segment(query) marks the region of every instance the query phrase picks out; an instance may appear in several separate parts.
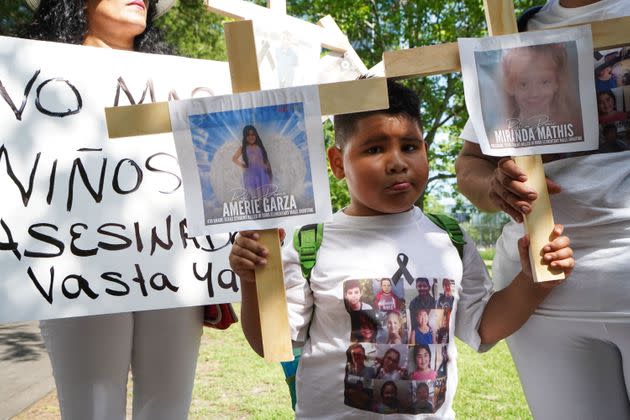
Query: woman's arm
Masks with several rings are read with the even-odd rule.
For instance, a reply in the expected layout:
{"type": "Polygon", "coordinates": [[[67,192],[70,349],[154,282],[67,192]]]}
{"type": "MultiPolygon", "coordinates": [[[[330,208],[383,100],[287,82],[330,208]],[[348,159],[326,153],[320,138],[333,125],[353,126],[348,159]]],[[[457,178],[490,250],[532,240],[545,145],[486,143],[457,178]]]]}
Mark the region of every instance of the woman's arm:
{"type": "MultiPolygon", "coordinates": [[[[483,155],[479,144],[465,141],[455,163],[458,186],[461,192],[476,206],[483,211],[492,212],[502,210],[519,223],[523,221],[523,214],[531,213],[531,204],[537,197],[537,193],[526,184],[527,176],[511,158],[500,158],[483,155]]],[[[560,191],[560,187],[547,178],[547,186],[549,193],[556,193],[560,191]]]]}

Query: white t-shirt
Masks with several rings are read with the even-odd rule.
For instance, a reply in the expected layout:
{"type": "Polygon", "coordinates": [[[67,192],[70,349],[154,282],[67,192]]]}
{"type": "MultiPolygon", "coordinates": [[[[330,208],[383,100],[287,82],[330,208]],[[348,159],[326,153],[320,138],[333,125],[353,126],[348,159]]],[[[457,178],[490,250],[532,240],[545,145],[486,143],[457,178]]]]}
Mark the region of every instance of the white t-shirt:
{"type": "MultiPolygon", "coordinates": [[[[569,236],[575,254],[576,266],[572,275],[564,284],[554,289],[536,312],[541,315],[588,320],[604,320],[627,319],[630,315],[630,283],[628,276],[630,269],[630,168],[630,151],[622,151],[614,153],[603,153],[555,160],[544,165],[546,175],[562,187],[562,193],[550,196],[555,222],[565,224],[565,234],[569,236]]],[[[605,0],[586,6],[575,8],[563,8],[557,0],[548,2],[529,22],[528,29],[541,29],[554,26],[630,16],[630,0],[605,0]]],[[[522,225],[511,222],[505,227],[497,243],[497,252],[493,266],[493,277],[498,288],[506,287],[520,267],[516,241],[523,233],[522,225]]],[[[472,123],[468,122],[461,135],[463,139],[477,143],[472,123]]],[[[620,90],[630,90],[630,85],[616,88],[620,90]]]]}
{"type": "Polygon", "coordinates": [[[431,222],[417,207],[405,213],[368,217],[353,217],[340,212],[335,214],[332,222],[325,224],[323,238],[309,285],[302,274],[297,254],[291,242],[283,247],[283,264],[292,337],[296,341],[304,341],[308,331],[309,338],[305,344],[297,376],[297,398],[296,417],[301,418],[382,418],[382,413],[396,412],[396,418],[413,418],[428,406],[415,398],[416,390],[428,386],[429,401],[435,409],[428,418],[453,418],[452,402],[457,382],[456,352],[453,333],[480,352],[490,347],[481,345],[477,330],[484,307],[492,292],[492,284],[473,242],[466,236],[463,262],[446,233],[431,222]],[[414,346],[408,345],[411,323],[410,303],[419,293],[416,287],[416,278],[425,278],[430,285],[435,277],[441,286],[444,278],[451,281],[456,309],[449,315],[445,309],[426,308],[428,322],[436,336],[429,336],[428,353],[424,347],[420,352],[425,358],[430,351],[429,365],[415,372],[414,346]],[[398,299],[400,310],[385,312],[379,310],[374,300],[381,287],[381,278],[391,278],[392,291],[398,299]],[[347,291],[360,287],[362,301],[374,309],[354,311],[343,301],[347,291]],[[402,338],[397,344],[387,344],[390,329],[396,330],[402,338]],[[353,350],[364,354],[363,362],[346,355],[353,350]],[[393,381],[395,388],[384,379],[375,379],[379,377],[400,378],[393,381]],[[383,388],[387,391],[385,402],[380,394],[383,388]],[[387,399],[393,388],[397,398],[387,399]],[[442,365],[446,353],[448,362],[442,365]],[[411,380],[412,375],[423,380],[411,380]]]}

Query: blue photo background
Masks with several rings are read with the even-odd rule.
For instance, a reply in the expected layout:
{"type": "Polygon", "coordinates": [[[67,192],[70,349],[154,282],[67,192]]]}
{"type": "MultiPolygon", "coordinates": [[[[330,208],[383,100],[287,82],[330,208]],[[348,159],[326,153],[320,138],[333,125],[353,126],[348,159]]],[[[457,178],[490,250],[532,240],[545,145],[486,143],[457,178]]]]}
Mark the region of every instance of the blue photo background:
{"type": "Polygon", "coordinates": [[[202,193],[206,221],[222,217],[223,204],[235,198],[235,191],[243,188],[242,169],[232,162],[232,157],[241,145],[243,128],[248,125],[253,125],[258,132],[266,150],[273,172],[273,184],[278,185],[278,194],[290,194],[294,196],[300,209],[314,208],[314,200],[311,170],[302,102],[216,112],[189,116],[189,120],[196,160],[201,182],[202,193]]]}

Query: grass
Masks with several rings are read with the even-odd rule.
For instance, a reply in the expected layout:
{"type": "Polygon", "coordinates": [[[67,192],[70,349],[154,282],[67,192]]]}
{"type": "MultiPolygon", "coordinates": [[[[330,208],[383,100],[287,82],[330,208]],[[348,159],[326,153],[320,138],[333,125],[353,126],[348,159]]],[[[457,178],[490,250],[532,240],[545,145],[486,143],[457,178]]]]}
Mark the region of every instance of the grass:
{"type": "MultiPolygon", "coordinates": [[[[205,330],[202,340],[190,414],[191,419],[219,418],[224,419],[293,419],[288,389],[279,364],[268,364],[258,357],[248,346],[238,324],[225,331],[205,330]]],[[[459,357],[458,361],[459,385],[454,407],[459,419],[531,419],[507,346],[502,341],[486,354],[477,354],[462,343],[458,342],[459,357]]],[[[55,392],[53,392],[18,416],[18,420],[27,419],[50,420],[60,418],[55,392]]]]}
{"type": "Polygon", "coordinates": [[[489,261],[491,262],[494,258],[495,254],[495,249],[496,248],[493,247],[489,248],[482,248],[478,249],[479,252],[481,256],[484,260],[489,261]]]}

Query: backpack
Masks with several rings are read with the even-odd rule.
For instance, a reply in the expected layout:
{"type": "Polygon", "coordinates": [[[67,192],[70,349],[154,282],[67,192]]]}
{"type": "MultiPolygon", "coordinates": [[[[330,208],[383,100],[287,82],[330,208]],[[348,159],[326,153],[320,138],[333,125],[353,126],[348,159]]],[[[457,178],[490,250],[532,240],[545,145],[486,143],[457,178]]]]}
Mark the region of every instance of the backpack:
{"type": "MultiPolygon", "coordinates": [[[[312,270],[316,263],[317,252],[321,245],[323,237],[323,224],[312,224],[304,226],[294,232],[293,240],[293,244],[298,254],[303,275],[310,287],[310,277],[312,270]]],[[[447,233],[452,243],[458,251],[459,256],[463,259],[463,251],[465,243],[463,233],[457,221],[450,217],[442,214],[424,213],[432,222],[447,233]]],[[[300,348],[293,348],[294,360],[281,363],[285,376],[285,380],[289,388],[293,410],[295,410],[296,402],[296,374],[298,367],[302,349],[300,348]]]]}

